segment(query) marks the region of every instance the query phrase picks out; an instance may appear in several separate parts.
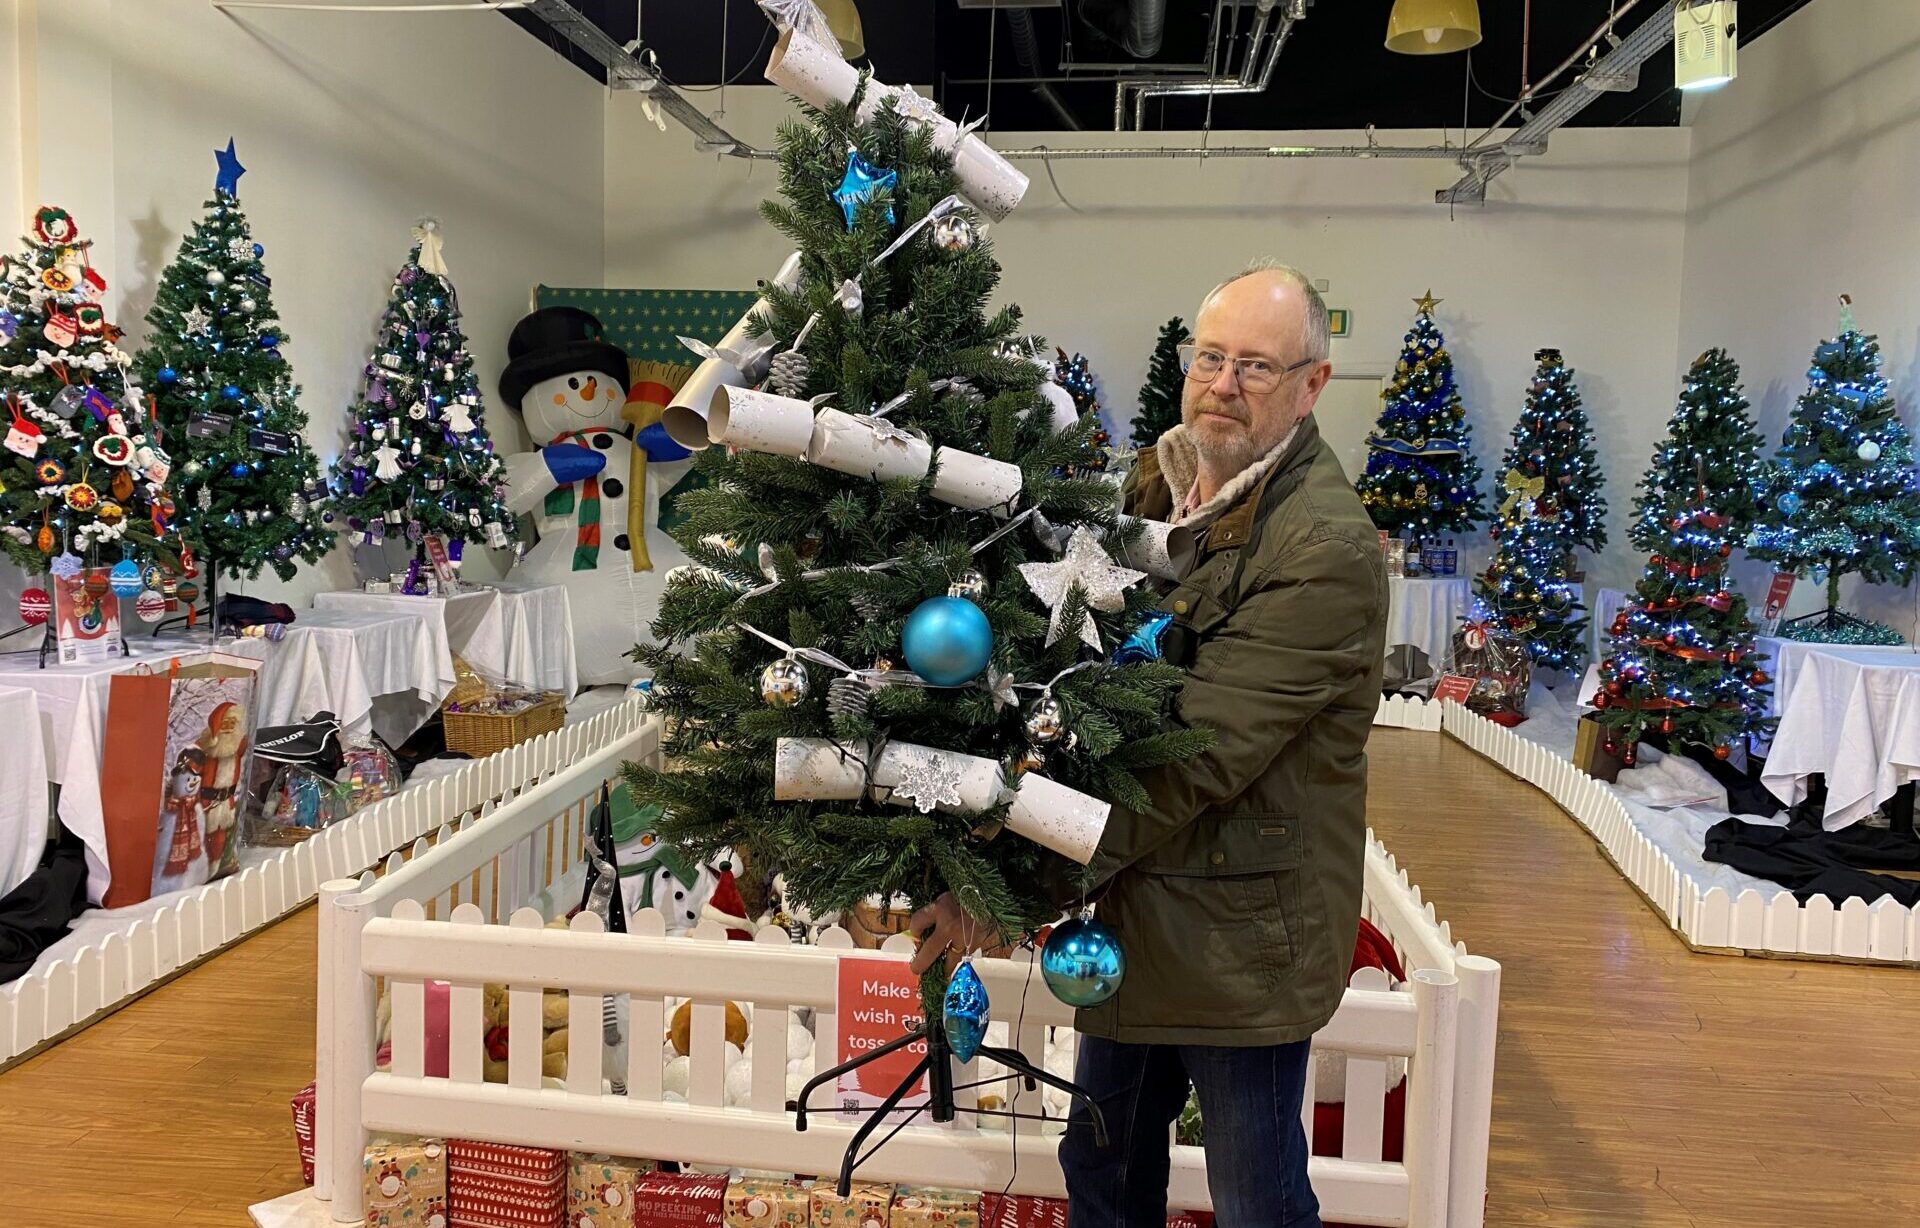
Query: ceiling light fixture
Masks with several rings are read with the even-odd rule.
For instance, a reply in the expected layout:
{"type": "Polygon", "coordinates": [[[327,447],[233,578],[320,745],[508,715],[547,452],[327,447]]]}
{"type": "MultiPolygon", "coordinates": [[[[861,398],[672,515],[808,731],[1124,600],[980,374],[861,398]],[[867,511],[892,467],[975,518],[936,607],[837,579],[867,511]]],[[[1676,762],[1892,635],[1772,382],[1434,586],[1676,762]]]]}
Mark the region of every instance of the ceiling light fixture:
{"type": "Polygon", "coordinates": [[[1684,91],[1709,90],[1723,86],[1737,76],[1737,0],[1707,0],[1701,3],[1684,3],[1673,11],[1675,86],[1684,91]]]}
{"type": "Polygon", "coordinates": [[[1481,42],[1481,26],[1477,0],[1396,0],[1388,21],[1385,46],[1391,52],[1414,55],[1440,55],[1468,49],[1481,42]]]}
{"type": "Polygon", "coordinates": [[[818,6],[839,43],[843,56],[849,61],[857,60],[865,55],[864,37],[861,19],[854,0],[815,0],[818,6]]]}

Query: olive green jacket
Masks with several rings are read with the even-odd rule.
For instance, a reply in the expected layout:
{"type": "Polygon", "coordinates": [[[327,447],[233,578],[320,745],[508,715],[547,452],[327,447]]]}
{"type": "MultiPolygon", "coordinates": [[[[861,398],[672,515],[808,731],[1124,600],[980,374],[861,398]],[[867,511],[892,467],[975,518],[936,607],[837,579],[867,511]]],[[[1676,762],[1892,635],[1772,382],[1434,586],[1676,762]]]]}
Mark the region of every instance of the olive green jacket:
{"type": "MultiPolygon", "coordinates": [[[[1111,1001],[1078,1014],[1081,1032],[1124,1042],[1252,1046],[1305,1040],[1329,1020],[1341,1000],[1357,932],[1366,829],[1366,744],[1380,697],[1388,587],[1377,533],[1342,469],[1309,415],[1263,480],[1200,532],[1196,562],[1185,580],[1166,587],[1160,606],[1176,617],[1165,644],[1190,674],[1176,704],[1180,721],[1216,730],[1216,744],[1193,759],[1142,773],[1153,805],[1141,811],[1115,806],[1091,864],[1099,917],[1118,933],[1129,962],[1122,987],[1111,1001]]],[[[1191,445],[1177,438],[1143,451],[1125,493],[1127,511],[1168,521],[1187,490],[1171,491],[1164,469],[1191,474],[1191,445]]]]}

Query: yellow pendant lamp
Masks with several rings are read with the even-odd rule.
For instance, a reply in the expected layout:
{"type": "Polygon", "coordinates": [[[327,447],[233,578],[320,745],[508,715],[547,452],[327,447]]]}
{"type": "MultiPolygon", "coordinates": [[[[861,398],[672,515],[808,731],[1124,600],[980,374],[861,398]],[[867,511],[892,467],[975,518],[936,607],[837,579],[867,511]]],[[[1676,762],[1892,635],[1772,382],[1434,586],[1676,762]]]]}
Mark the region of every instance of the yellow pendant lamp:
{"type": "MultiPolygon", "coordinates": [[[[865,51],[862,25],[859,13],[854,0],[815,0],[839,44],[844,58],[850,61],[863,57],[865,51]]],[[[1477,42],[1477,20],[1475,37],[1477,42]]]]}
{"type": "Polygon", "coordinates": [[[1391,52],[1414,55],[1440,55],[1468,49],[1481,42],[1481,23],[1476,0],[1396,0],[1388,21],[1385,46],[1391,52]]]}

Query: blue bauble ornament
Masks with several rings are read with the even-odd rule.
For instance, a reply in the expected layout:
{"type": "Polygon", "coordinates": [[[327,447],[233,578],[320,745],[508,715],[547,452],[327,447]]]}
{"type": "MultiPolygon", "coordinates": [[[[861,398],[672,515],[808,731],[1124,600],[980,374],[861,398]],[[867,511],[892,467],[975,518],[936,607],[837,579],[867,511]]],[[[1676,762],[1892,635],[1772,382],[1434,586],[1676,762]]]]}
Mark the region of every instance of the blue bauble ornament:
{"type": "Polygon", "coordinates": [[[124,559],[114,565],[110,572],[109,583],[114,594],[121,597],[131,597],[136,595],[145,587],[142,571],[138,564],[129,559],[124,559]]]}
{"type": "Polygon", "coordinates": [[[230,472],[233,477],[240,478],[246,477],[250,471],[249,465],[246,462],[235,462],[231,467],[230,472]]]}
{"type": "Polygon", "coordinates": [[[1114,650],[1111,660],[1116,665],[1162,660],[1162,639],[1174,616],[1164,611],[1156,611],[1146,617],[1136,629],[1114,650]]]}
{"type": "Polygon", "coordinates": [[[1818,479],[1826,479],[1835,473],[1834,466],[1823,460],[1814,463],[1809,469],[1809,475],[1818,479]]]}
{"type": "Polygon", "coordinates": [[[943,1003],[943,1025],[951,1049],[961,1062],[970,1062],[976,1055],[984,1040],[989,1019],[990,1005],[985,987],[972,966],[971,960],[965,960],[950,977],[943,1003]]]}
{"type": "Polygon", "coordinates": [[[1801,506],[1801,498],[1796,492],[1788,491],[1783,493],[1777,498],[1776,505],[1781,512],[1787,515],[1792,515],[1798,512],[1801,506]]]}
{"type": "Polygon", "coordinates": [[[264,249],[262,245],[256,242],[252,246],[253,255],[257,258],[264,256],[264,249]]]}
{"type": "Polygon", "coordinates": [[[976,678],[987,666],[993,646],[990,623],[979,607],[965,598],[946,596],[924,600],[908,617],[902,635],[902,650],[908,665],[917,675],[936,686],[960,686],[976,678]]]}
{"type": "MultiPolygon", "coordinates": [[[[856,150],[850,150],[842,181],[833,191],[833,197],[842,208],[848,229],[853,229],[859,204],[869,199],[876,190],[884,189],[891,192],[897,184],[897,171],[882,171],[870,163],[856,150]]],[[[891,226],[896,217],[890,202],[886,209],[886,219],[891,226]]]]}
{"type": "Polygon", "coordinates": [[[178,380],[178,372],[173,368],[169,366],[160,368],[157,374],[157,381],[163,385],[171,385],[178,380]]]}
{"type": "Polygon", "coordinates": [[[242,395],[242,391],[237,385],[227,384],[222,387],[221,394],[226,400],[236,400],[240,399],[242,395]]]}
{"type": "Polygon", "coordinates": [[[1080,917],[1066,921],[1053,929],[1041,953],[1042,972],[1049,988],[1058,999],[1077,1008],[1096,1006],[1113,998],[1125,977],[1126,958],[1117,936],[1110,928],[1092,917],[1080,917]]]}
{"type": "Polygon", "coordinates": [[[260,347],[266,349],[271,349],[275,347],[279,344],[279,339],[277,335],[273,333],[262,333],[258,339],[260,347]]]}

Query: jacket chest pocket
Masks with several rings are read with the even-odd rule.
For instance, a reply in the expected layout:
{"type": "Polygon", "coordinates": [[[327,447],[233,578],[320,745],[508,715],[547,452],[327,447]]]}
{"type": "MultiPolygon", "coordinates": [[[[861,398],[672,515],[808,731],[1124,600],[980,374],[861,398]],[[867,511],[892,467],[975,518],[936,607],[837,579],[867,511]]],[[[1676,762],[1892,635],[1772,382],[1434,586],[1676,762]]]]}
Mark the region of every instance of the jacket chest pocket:
{"type": "Polygon", "coordinates": [[[1244,812],[1195,821],[1142,863],[1166,912],[1161,922],[1174,934],[1186,933],[1210,977],[1247,981],[1247,987],[1270,993],[1281,990],[1294,964],[1294,938],[1300,934],[1300,871],[1305,860],[1304,832],[1298,820],[1283,813],[1244,812]]]}
{"type": "Polygon", "coordinates": [[[1163,659],[1184,668],[1192,665],[1200,643],[1214,632],[1225,619],[1235,603],[1231,592],[1237,551],[1228,551],[1214,556],[1165,594],[1160,603],[1161,609],[1172,614],[1174,620],[1163,641],[1163,659]]]}

